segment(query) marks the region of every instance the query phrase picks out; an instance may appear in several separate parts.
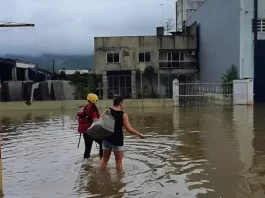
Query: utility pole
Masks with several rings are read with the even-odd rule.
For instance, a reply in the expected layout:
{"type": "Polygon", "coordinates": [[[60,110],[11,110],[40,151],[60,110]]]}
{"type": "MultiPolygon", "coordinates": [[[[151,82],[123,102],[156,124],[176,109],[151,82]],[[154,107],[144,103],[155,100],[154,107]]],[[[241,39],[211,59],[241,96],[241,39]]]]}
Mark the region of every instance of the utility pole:
{"type": "Polygon", "coordinates": [[[53,59],[53,72],[55,72],[55,61],[53,59]]]}
{"type": "MultiPolygon", "coordinates": [[[[14,28],[19,27],[17,28],[22,27],[35,27],[35,24],[19,23],[14,22],[0,21],[0,28],[14,28]]],[[[3,191],[2,178],[2,157],[1,150],[2,142],[2,138],[0,135],[0,194],[3,195],[3,191]]],[[[1,85],[1,81],[0,83],[1,85]]]]}

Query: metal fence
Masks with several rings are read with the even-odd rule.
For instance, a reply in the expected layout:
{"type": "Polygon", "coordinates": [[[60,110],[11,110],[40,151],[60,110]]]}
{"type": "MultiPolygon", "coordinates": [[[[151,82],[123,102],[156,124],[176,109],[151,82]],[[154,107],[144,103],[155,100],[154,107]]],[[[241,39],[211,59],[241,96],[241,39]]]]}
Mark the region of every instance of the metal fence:
{"type": "MultiPolygon", "coordinates": [[[[179,79],[180,75],[172,73],[173,72],[168,71],[162,73],[156,74],[152,78],[145,76],[142,72],[140,77],[136,83],[136,98],[146,98],[144,99],[153,98],[168,98],[172,99],[173,97],[173,83],[174,79],[179,79]]],[[[190,81],[195,78],[193,77],[195,76],[187,75],[183,75],[181,76],[183,81],[190,81]]]]}
{"type": "Polygon", "coordinates": [[[174,100],[180,106],[187,106],[210,105],[232,105],[235,103],[235,99],[239,99],[245,97],[246,97],[247,91],[245,90],[241,90],[240,94],[235,94],[233,88],[233,82],[229,83],[177,83],[177,87],[173,88],[175,89],[174,100]]]}

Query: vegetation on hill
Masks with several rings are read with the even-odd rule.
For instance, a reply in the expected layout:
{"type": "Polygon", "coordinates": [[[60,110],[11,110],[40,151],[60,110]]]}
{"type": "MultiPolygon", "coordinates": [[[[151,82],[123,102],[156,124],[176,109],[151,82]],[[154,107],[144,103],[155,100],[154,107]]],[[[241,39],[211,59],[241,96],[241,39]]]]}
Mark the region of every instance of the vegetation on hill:
{"type": "Polygon", "coordinates": [[[52,71],[53,67],[53,59],[55,63],[55,70],[57,71],[63,69],[63,68],[68,69],[86,69],[90,68],[93,69],[94,65],[94,56],[92,55],[64,55],[48,54],[44,54],[42,55],[37,56],[23,55],[6,55],[1,57],[5,58],[18,59],[23,61],[27,61],[31,62],[36,63],[40,66],[39,67],[47,70],[52,71]]]}

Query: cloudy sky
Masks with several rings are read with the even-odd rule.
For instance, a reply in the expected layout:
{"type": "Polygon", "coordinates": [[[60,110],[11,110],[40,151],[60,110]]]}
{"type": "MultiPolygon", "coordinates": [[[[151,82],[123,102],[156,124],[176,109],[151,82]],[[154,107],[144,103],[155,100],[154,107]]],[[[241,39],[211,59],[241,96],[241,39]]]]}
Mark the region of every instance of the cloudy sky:
{"type": "Polygon", "coordinates": [[[7,21],[25,23],[33,23],[37,26],[34,28],[0,28],[0,54],[5,54],[9,53],[16,54],[18,53],[31,55],[45,53],[74,54],[84,54],[93,53],[93,37],[98,36],[136,35],[146,35],[155,34],[156,26],[161,25],[162,11],[160,4],[163,4],[163,13],[164,18],[172,18],[175,20],[175,0],[82,0],[0,0],[0,21],[7,21]]]}

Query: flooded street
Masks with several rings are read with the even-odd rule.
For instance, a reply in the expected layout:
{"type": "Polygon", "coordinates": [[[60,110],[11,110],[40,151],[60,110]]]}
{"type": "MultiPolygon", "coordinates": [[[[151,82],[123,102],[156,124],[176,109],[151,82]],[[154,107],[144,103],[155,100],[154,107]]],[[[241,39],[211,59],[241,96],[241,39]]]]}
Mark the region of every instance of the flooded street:
{"type": "Polygon", "coordinates": [[[79,149],[77,145],[79,136],[76,131],[77,123],[75,111],[68,112],[54,111],[47,111],[26,113],[20,112],[10,112],[0,116],[0,129],[3,139],[2,153],[3,163],[3,185],[5,197],[33,198],[98,197],[135,197],[168,198],[172,197],[195,198],[246,198],[250,197],[259,198],[264,198],[265,182],[265,134],[264,107],[255,107],[255,114],[252,107],[241,106],[229,107],[218,107],[175,108],[163,109],[127,110],[133,126],[148,137],[144,139],[139,139],[126,133],[125,144],[126,149],[123,173],[116,173],[113,155],[107,172],[98,172],[98,148],[94,144],[93,157],[87,162],[82,161],[84,146],[83,138],[79,149]]]}

